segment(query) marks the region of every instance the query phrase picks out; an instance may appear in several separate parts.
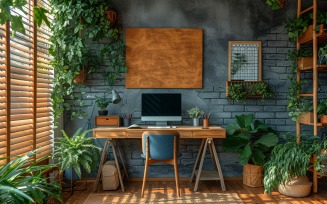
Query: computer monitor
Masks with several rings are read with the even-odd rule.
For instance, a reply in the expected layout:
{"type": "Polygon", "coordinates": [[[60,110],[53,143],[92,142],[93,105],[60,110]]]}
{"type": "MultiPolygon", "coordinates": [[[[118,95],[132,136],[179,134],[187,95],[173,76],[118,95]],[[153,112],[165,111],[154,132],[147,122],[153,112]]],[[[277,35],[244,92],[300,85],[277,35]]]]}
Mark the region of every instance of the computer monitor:
{"type": "Polygon", "coordinates": [[[182,119],[181,108],[181,94],[179,93],[143,93],[142,96],[142,101],[141,120],[144,121],[155,121],[157,126],[158,125],[167,125],[167,121],[181,121],[182,119]]]}

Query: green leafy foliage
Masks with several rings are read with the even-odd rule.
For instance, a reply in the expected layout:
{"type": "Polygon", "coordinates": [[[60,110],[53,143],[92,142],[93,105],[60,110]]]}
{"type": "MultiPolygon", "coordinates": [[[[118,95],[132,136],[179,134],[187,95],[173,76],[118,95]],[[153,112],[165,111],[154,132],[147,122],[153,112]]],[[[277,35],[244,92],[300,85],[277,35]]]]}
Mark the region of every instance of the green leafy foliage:
{"type": "MultiPolygon", "coordinates": [[[[25,28],[23,24],[22,18],[23,17],[16,14],[13,14],[12,10],[18,10],[18,14],[19,13],[27,14],[24,8],[27,4],[27,0],[1,0],[0,3],[0,25],[4,25],[5,24],[7,20],[11,22],[11,28],[14,36],[14,32],[19,31],[17,32],[25,33],[25,28]]],[[[45,9],[40,7],[35,6],[33,9],[34,11],[34,19],[37,23],[38,26],[41,26],[42,22],[43,22],[47,23],[45,24],[50,27],[50,23],[46,15],[49,12],[45,9]]]]}
{"type": "Polygon", "coordinates": [[[246,55],[242,53],[235,53],[236,56],[235,57],[232,62],[231,67],[232,67],[231,70],[231,74],[234,75],[242,68],[243,64],[245,64],[247,62],[246,57],[246,55]]]}
{"type": "Polygon", "coordinates": [[[69,137],[63,129],[62,131],[62,135],[56,143],[55,141],[55,152],[53,156],[57,160],[62,171],[66,170],[66,169],[70,168],[74,169],[78,176],[81,178],[81,165],[89,174],[93,168],[98,164],[99,152],[102,150],[93,143],[93,137],[88,137],[87,134],[93,130],[87,130],[81,133],[82,129],[81,128],[76,131],[72,137],[69,137]]]}
{"type": "Polygon", "coordinates": [[[111,104],[111,100],[107,99],[109,98],[96,96],[96,98],[95,102],[97,107],[101,109],[99,110],[105,110],[109,104],[110,102],[111,104]]]}
{"type": "Polygon", "coordinates": [[[298,145],[295,136],[288,136],[286,142],[278,145],[274,147],[269,158],[267,162],[264,166],[264,188],[266,193],[271,193],[271,191],[277,188],[279,184],[283,184],[294,177],[298,177],[306,175],[307,170],[310,165],[310,159],[311,155],[317,151],[317,144],[320,145],[316,142],[320,138],[312,136],[308,137],[302,136],[301,141],[298,145]]]}
{"type": "Polygon", "coordinates": [[[317,107],[318,117],[321,117],[323,115],[327,115],[327,99],[325,99],[319,102],[317,107]]]}
{"type": "Polygon", "coordinates": [[[187,111],[190,117],[193,118],[199,118],[203,116],[204,113],[205,112],[197,107],[194,107],[188,110],[187,111]]]}
{"type": "MultiPolygon", "coordinates": [[[[36,151],[35,150],[22,157],[18,157],[14,159],[10,162],[5,165],[0,167],[0,202],[6,204],[36,203],[43,203],[46,198],[52,196],[59,201],[61,200],[60,195],[60,186],[56,183],[49,183],[47,178],[42,175],[43,171],[56,166],[54,165],[39,165],[37,164],[47,158],[43,158],[36,162],[31,163],[31,157],[35,155],[36,151]]],[[[0,159],[1,160],[5,158],[0,159]]]]}
{"type": "Polygon", "coordinates": [[[233,83],[228,86],[228,94],[227,98],[228,100],[243,101],[246,99],[247,92],[246,92],[245,88],[242,83],[233,83]]]}
{"type": "Polygon", "coordinates": [[[302,114],[306,112],[312,112],[313,110],[313,106],[311,101],[307,99],[302,98],[298,98],[300,99],[297,99],[295,104],[293,105],[294,104],[289,103],[289,105],[291,104],[292,106],[292,108],[289,108],[289,115],[293,121],[296,121],[301,118],[302,114]]]}
{"type": "Polygon", "coordinates": [[[318,54],[319,56],[319,64],[327,64],[327,44],[324,45],[319,48],[319,50],[318,54]]]}
{"type": "Polygon", "coordinates": [[[237,122],[227,125],[226,130],[227,136],[223,143],[224,151],[238,152],[241,165],[244,165],[248,163],[256,165],[263,165],[266,161],[267,156],[270,151],[278,142],[278,138],[274,130],[265,124],[258,120],[254,120],[254,114],[242,115],[235,116],[237,122]]]}
{"type": "Polygon", "coordinates": [[[297,17],[290,19],[288,19],[285,24],[285,28],[287,29],[288,35],[291,42],[295,42],[297,38],[302,36],[302,34],[306,31],[308,26],[309,26],[311,20],[309,16],[303,16],[305,17],[299,16],[301,17],[297,17]]]}
{"type": "MultiPolygon", "coordinates": [[[[280,3],[279,4],[277,0],[266,0],[266,4],[270,7],[271,7],[272,10],[277,10],[281,9],[281,7],[280,3]]],[[[279,1],[281,2],[284,0],[281,0],[279,1]]],[[[287,1],[285,0],[283,1],[287,1]]]]}
{"type": "Polygon", "coordinates": [[[271,92],[269,85],[267,83],[263,82],[258,82],[260,83],[254,83],[250,85],[249,90],[249,94],[254,95],[260,95],[262,100],[270,98],[271,98],[275,95],[271,92]]]}
{"type": "Polygon", "coordinates": [[[119,38],[119,31],[117,26],[109,27],[109,22],[103,13],[108,9],[109,5],[107,1],[99,0],[82,1],[64,0],[51,0],[52,10],[51,12],[54,17],[52,25],[52,31],[53,35],[51,39],[52,45],[49,51],[53,58],[52,64],[55,73],[54,80],[54,88],[51,96],[55,118],[60,118],[64,110],[70,110],[72,116],[81,118],[86,115],[84,104],[81,96],[74,91],[84,86],[83,85],[74,83],[75,76],[79,74],[81,69],[88,69],[87,73],[91,73],[97,70],[101,63],[98,53],[94,54],[91,50],[90,46],[92,43],[105,38],[109,42],[101,52],[102,56],[106,55],[110,65],[105,68],[103,73],[108,84],[112,85],[121,72],[127,72],[124,56],[125,46],[119,38]],[[67,102],[73,102],[73,105],[67,102]]]}

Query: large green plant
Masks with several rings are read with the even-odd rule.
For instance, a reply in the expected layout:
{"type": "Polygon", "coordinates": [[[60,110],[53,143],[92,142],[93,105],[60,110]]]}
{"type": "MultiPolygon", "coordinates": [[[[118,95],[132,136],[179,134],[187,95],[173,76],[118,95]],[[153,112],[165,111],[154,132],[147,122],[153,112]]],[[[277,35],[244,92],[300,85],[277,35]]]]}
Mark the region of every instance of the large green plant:
{"type": "MultiPolygon", "coordinates": [[[[77,108],[73,109],[73,115],[78,117],[86,114],[83,110],[84,102],[79,94],[75,94],[75,90],[81,86],[80,84],[75,84],[74,79],[81,69],[85,69],[90,59],[94,58],[90,49],[92,42],[105,38],[110,42],[108,46],[113,45],[120,43],[118,29],[110,25],[104,14],[105,10],[109,8],[108,2],[101,0],[88,0],[84,1],[80,0],[51,0],[53,20],[52,31],[53,35],[51,39],[52,43],[50,50],[53,60],[52,64],[55,72],[54,81],[54,88],[51,96],[55,118],[59,118],[64,110],[70,110],[72,105],[77,108]],[[74,102],[74,104],[67,103],[67,99],[74,102]]],[[[126,72],[125,68],[120,67],[117,69],[116,65],[122,61],[121,57],[125,47],[119,44],[119,54],[109,56],[110,64],[114,67],[113,74],[108,71],[104,72],[106,81],[114,81],[118,75],[117,72],[126,72]]],[[[94,66],[90,69],[94,70],[94,66]]]]}
{"type": "Polygon", "coordinates": [[[278,186],[295,177],[305,176],[308,169],[310,165],[310,158],[312,154],[320,150],[320,143],[315,142],[320,138],[312,136],[308,137],[302,136],[301,141],[298,145],[295,138],[297,137],[292,136],[284,139],[288,142],[276,145],[272,151],[268,161],[264,166],[264,186],[265,192],[270,193],[274,189],[278,188],[278,186]]]}
{"type": "Polygon", "coordinates": [[[235,122],[227,126],[226,129],[227,136],[223,143],[224,150],[227,151],[239,152],[239,159],[241,164],[244,165],[248,163],[258,165],[263,165],[266,161],[267,155],[270,151],[278,142],[278,138],[274,130],[269,127],[265,124],[258,120],[254,120],[254,116],[252,113],[247,115],[243,115],[235,116],[236,120],[235,122]]]}
{"type": "Polygon", "coordinates": [[[45,158],[31,163],[31,157],[35,155],[35,151],[33,151],[22,157],[15,158],[10,162],[5,165],[0,167],[0,203],[9,204],[34,203],[43,203],[45,199],[51,196],[60,201],[60,186],[56,183],[49,183],[47,178],[42,175],[43,171],[53,167],[56,165],[39,165],[37,164],[47,158],[45,158]]]}
{"type": "Polygon", "coordinates": [[[58,161],[60,168],[61,166],[61,171],[65,171],[66,169],[70,168],[74,169],[78,176],[81,178],[81,165],[89,173],[98,163],[100,148],[95,145],[93,141],[93,137],[88,137],[87,134],[93,130],[87,130],[83,132],[81,128],[76,131],[72,137],[69,137],[63,129],[62,131],[62,135],[56,143],[55,141],[55,152],[53,157],[58,161]]]}

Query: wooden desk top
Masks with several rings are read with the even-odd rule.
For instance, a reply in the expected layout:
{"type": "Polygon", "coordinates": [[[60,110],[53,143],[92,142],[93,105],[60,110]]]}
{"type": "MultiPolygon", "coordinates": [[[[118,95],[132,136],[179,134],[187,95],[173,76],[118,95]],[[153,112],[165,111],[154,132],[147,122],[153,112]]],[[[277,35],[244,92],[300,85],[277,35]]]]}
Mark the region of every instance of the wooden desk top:
{"type": "Polygon", "coordinates": [[[122,138],[141,138],[144,131],[157,130],[170,130],[179,132],[181,138],[226,138],[226,131],[224,128],[217,126],[210,126],[210,127],[206,129],[202,129],[202,127],[201,126],[197,127],[191,126],[178,126],[175,128],[150,129],[145,126],[140,126],[143,128],[139,129],[129,129],[126,127],[97,127],[93,129],[93,134],[95,138],[113,138],[117,139],[122,138]]]}

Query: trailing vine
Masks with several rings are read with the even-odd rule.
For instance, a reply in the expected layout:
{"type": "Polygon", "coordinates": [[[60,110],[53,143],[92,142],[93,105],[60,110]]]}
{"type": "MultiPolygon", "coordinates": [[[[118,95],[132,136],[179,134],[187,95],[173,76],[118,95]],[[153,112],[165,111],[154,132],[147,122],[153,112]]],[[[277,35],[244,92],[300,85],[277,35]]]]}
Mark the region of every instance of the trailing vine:
{"type": "MultiPolygon", "coordinates": [[[[81,118],[87,114],[82,110],[84,105],[81,95],[83,92],[77,94],[73,91],[81,87],[84,85],[74,83],[75,76],[79,74],[82,69],[89,73],[97,70],[101,63],[95,63],[100,56],[91,53],[89,45],[93,42],[108,37],[110,42],[108,46],[117,42],[122,43],[120,55],[124,56],[125,47],[123,43],[119,39],[119,32],[117,27],[111,26],[104,13],[109,7],[108,3],[102,0],[51,0],[53,20],[52,29],[53,35],[51,39],[52,44],[49,50],[53,58],[52,64],[55,73],[54,80],[54,88],[51,96],[53,105],[54,114],[55,118],[60,118],[64,110],[72,110],[72,117],[79,117],[81,118]],[[73,106],[78,108],[73,109],[71,104],[66,101],[69,100],[73,102],[73,106]]],[[[118,74],[111,75],[106,73],[107,81],[114,82],[118,74]]],[[[121,72],[126,72],[127,68],[118,70],[121,72]]],[[[120,59],[124,63],[124,59],[120,59]]],[[[113,61],[116,59],[109,59],[113,61]]]]}

